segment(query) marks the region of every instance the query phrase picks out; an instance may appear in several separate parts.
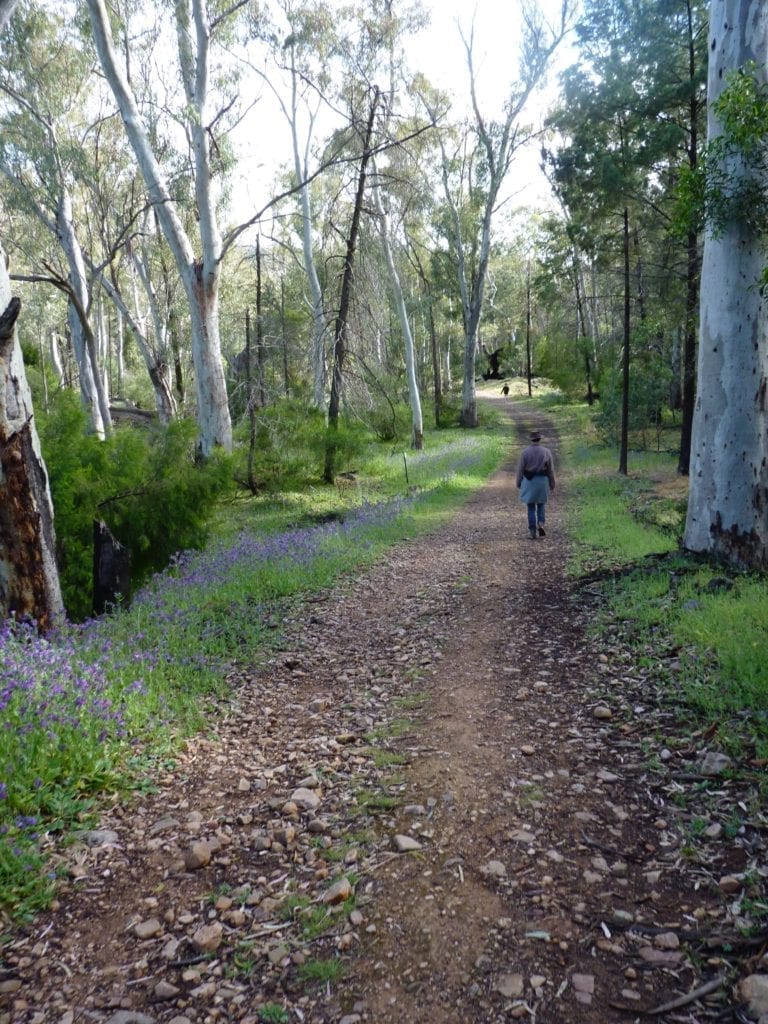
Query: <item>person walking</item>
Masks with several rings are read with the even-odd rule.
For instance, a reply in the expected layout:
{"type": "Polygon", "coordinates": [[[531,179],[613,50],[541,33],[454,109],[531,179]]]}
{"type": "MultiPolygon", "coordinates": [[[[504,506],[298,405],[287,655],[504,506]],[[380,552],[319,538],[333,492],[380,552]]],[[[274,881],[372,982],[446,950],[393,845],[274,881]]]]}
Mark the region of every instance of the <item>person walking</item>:
{"type": "Polygon", "coordinates": [[[532,540],[538,537],[545,537],[545,508],[550,490],[554,491],[556,482],[553,467],[553,458],[550,449],[541,444],[542,435],[537,430],[530,434],[530,445],[523,450],[518,463],[516,474],[516,485],[520,492],[520,500],[527,505],[528,525],[528,535],[532,540]]]}

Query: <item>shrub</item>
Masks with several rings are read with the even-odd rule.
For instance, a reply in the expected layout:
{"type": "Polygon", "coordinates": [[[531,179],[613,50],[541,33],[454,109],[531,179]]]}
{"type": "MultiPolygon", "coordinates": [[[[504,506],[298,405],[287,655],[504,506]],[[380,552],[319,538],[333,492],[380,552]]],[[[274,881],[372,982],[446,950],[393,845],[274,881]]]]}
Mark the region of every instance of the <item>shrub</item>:
{"type": "Polygon", "coordinates": [[[166,427],[155,425],[149,428],[120,427],[104,442],[86,431],[86,420],[76,396],[69,392],[58,395],[49,415],[41,417],[41,444],[49,475],[54,506],[58,564],[65,605],[70,618],[78,621],[91,614],[93,520],[103,520],[119,542],[130,549],[132,584],[136,588],[153,573],[164,568],[175,551],[203,546],[208,536],[207,524],[216,501],[230,483],[230,462],[225,456],[213,456],[202,465],[194,464],[196,426],[190,421],[177,421],[166,427]]]}

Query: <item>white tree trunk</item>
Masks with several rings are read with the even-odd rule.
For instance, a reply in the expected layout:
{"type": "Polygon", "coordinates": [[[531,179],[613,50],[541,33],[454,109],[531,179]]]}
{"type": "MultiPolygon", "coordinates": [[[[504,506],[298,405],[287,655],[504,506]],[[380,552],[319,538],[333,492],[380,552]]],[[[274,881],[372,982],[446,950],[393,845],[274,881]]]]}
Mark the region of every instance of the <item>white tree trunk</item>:
{"type": "MultiPolygon", "coordinates": [[[[30,618],[43,631],[49,630],[61,620],[64,612],[55,559],[55,540],[52,506],[47,474],[40,450],[29,389],[13,316],[0,329],[0,618],[5,619],[12,613],[17,619],[30,618]]],[[[4,253],[0,249],[0,313],[10,310],[11,294],[4,253]]]]}
{"type": "Polygon", "coordinates": [[[192,353],[195,375],[200,453],[206,457],[218,446],[229,452],[232,447],[232,432],[219,332],[219,294],[222,247],[216,219],[212,179],[206,133],[209,124],[207,105],[209,27],[206,21],[201,0],[193,0],[191,12],[188,1],[178,0],[176,7],[182,76],[191,114],[189,127],[195,164],[195,192],[202,249],[201,260],[195,260],[193,249],[175,208],[175,203],[141,120],[133,92],[117,60],[104,0],[87,0],[95,42],[104,73],[117,102],[129,140],[184,286],[190,312],[192,353]],[[192,41],[192,22],[194,26],[194,45],[192,41]]]}
{"type": "MultiPolygon", "coordinates": [[[[409,400],[411,411],[412,435],[411,442],[413,448],[419,450],[423,448],[423,419],[416,370],[413,338],[399,276],[393,258],[388,219],[383,207],[380,192],[380,183],[372,189],[377,212],[382,242],[391,286],[403,337],[409,400]]],[[[377,175],[375,159],[373,163],[374,175],[377,175]]]]}
{"type": "MultiPolygon", "coordinates": [[[[684,541],[689,550],[711,553],[740,566],[765,567],[768,563],[768,313],[759,283],[765,264],[765,247],[745,223],[734,220],[720,232],[706,234],[701,279],[700,328],[697,397],[693,427],[689,502],[684,541]]],[[[727,74],[754,60],[756,73],[765,85],[768,56],[768,9],[762,0],[713,0],[711,11],[708,91],[710,140],[722,131],[711,106],[727,84],[727,74]]],[[[727,169],[731,179],[745,173],[734,157],[727,169]]]]}
{"type": "Polygon", "coordinates": [[[89,302],[86,270],[81,248],[75,231],[71,199],[62,184],[56,213],[55,230],[68,266],[71,297],[68,312],[68,319],[76,361],[78,365],[81,399],[90,419],[92,431],[102,440],[112,427],[108,400],[98,362],[94,341],[87,318],[89,302]]]}
{"type": "Polygon", "coordinates": [[[51,329],[49,333],[49,351],[52,365],[60,388],[64,387],[66,383],[66,375],[59,345],[59,337],[55,329],[51,329]]]}

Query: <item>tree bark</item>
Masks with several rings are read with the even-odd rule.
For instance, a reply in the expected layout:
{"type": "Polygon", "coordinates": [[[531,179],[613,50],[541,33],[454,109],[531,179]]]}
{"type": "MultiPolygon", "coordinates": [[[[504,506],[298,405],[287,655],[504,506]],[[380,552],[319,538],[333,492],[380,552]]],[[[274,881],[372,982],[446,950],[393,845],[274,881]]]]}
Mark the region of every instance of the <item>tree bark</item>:
{"type": "MultiPolygon", "coordinates": [[[[678,472],[682,475],[689,475],[696,388],[696,340],[700,277],[699,236],[696,230],[690,229],[687,236],[686,317],[683,352],[682,417],[680,449],[678,472]]],[[[696,170],[698,163],[698,120],[701,107],[694,85],[696,73],[696,50],[693,29],[693,14],[690,0],[687,0],[688,41],[689,61],[689,80],[691,84],[691,95],[689,103],[690,132],[688,150],[688,164],[692,172],[696,170]]]]}
{"type": "Polygon", "coordinates": [[[619,473],[624,475],[628,474],[628,432],[629,410],[630,354],[631,307],[630,294],[629,219],[628,210],[625,206],[623,213],[624,292],[623,346],[622,357],[622,400],[620,438],[620,450],[619,473]]]}
{"type": "MultiPolygon", "coordinates": [[[[754,568],[768,566],[768,313],[760,284],[765,262],[764,244],[746,222],[734,218],[719,230],[706,229],[702,269],[697,394],[693,426],[690,493],[684,540],[687,549],[711,554],[738,566],[754,568]]],[[[765,85],[768,56],[768,9],[761,0],[714,0],[711,11],[708,84],[708,127],[710,140],[723,132],[713,106],[727,83],[728,74],[752,61],[760,83],[765,85]]],[[[748,173],[739,158],[731,156],[725,169],[733,180],[748,173]]]]}
{"type": "Polygon", "coordinates": [[[348,238],[341,288],[339,308],[334,327],[334,358],[328,414],[328,425],[325,450],[324,481],[329,484],[334,482],[336,438],[343,382],[343,365],[347,350],[346,341],[353,276],[354,258],[365,190],[367,169],[371,156],[370,148],[380,91],[375,87],[364,138],[355,200],[348,238]]]}
{"type": "Polygon", "coordinates": [[[15,325],[20,309],[19,299],[11,298],[4,253],[0,250],[0,329],[0,617],[32,620],[42,632],[50,631],[63,617],[64,613],[55,558],[55,539],[52,505],[46,469],[41,455],[29,390],[15,325]]]}
{"type": "Polygon", "coordinates": [[[393,257],[388,220],[381,199],[379,182],[373,190],[374,200],[379,221],[382,242],[391,286],[400,324],[403,339],[412,429],[411,444],[414,449],[419,450],[423,449],[423,419],[416,368],[413,335],[408,317],[400,279],[393,257]]]}

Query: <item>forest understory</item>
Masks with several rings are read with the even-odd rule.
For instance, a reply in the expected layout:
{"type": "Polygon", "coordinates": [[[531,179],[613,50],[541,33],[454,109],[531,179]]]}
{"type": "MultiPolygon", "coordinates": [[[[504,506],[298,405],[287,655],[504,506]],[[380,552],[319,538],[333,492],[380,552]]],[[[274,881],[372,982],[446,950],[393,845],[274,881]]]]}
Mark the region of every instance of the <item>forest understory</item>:
{"type": "MultiPolygon", "coordinates": [[[[550,1024],[758,1020],[768,1009],[766,934],[742,923],[764,898],[765,821],[754,809],[757,772],[733,772],[718,753],[716,728],[690,735],[676,703],[676,659],[670,652],[663,679],[616,636],[601,642],[589,633],[601,597],[566,577],[568,489],[559,488],[548,506],[547,537],[530,541],[510,462],[441,530],[396,548],[374,566],[338,589],[292,605],[264,662],[233,671],[229,701],[210,710],[210,729],[165,766],[154,789],[131,804],[105,807],[100,826],[57,854],[68,876],[54,908],[11,936],[0,969],[0,1024],[195,1024],[245,1022],[484,1024],[513,1020],[550,1024]]],[[[519,444],[536,425],[557,456],[557,440],[543,415],[521,416],[508,402],[519,444]]]]}

